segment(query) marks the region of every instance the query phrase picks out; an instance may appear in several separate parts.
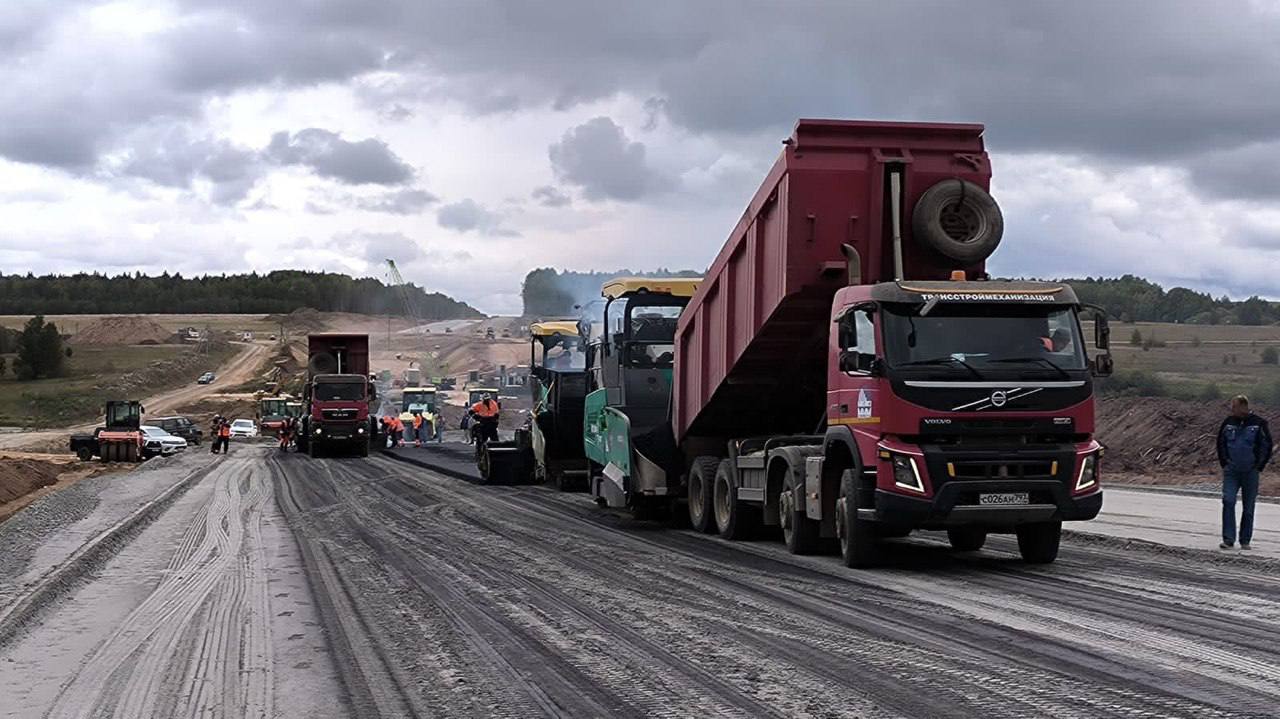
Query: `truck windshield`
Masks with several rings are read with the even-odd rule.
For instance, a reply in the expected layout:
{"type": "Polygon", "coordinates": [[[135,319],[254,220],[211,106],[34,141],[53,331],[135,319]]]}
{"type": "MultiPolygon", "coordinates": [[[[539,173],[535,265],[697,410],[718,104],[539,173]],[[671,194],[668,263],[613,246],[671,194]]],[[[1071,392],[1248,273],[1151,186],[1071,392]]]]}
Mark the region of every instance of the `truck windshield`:
{"type": "Polygon", "coordinates": [[[883,311],[885,358],[890,367],[898,368],[915,366],[973,376],[1014,369],[1054,373],[1086,369],[1086,361],[1074,308],[1061,306],[993,304],[939,304],[925,317],[918,316],[919,306],[885,305],[883,311]]]}
{"type": "Polygon", "coordinates": [[[316,401],[356,401],[365,399],[365,384],[360,382],[324,382],[316,384],[314,392],[316,401]]]}
{"type": "Polygon", "coordinates": [[[629,349],[626,355],[626,360],[629,365],[639,367],[671,367],[674,356],[674,338],[679,317],[683,307],[679,305],[638,305],[634,299],[629,306],[629,349]]]}
{"type": "Polygon", "coordinates": [[[262,411],[262,416],[285,416],[287,413],[287,403],[283,400],[268,400],[263,402],[262,411]]]}
{"type": "Polygon", "coordinates": [[[427,408],[427,411],[433,411],[434,407],[435,393],[421,392],[411,392],[405,391],[402,397],[402,411],[410,411],[410,405],[416,405],[427,408]]]}
{"type": "Polygon", "coordinates": [[[580,371],[585,369],[585,354],[582,349],[582,343],[580,338],[576,336],[553,335],[542,340],[543,348],[542,366],[550,370],[563,371],[580,371]]]}

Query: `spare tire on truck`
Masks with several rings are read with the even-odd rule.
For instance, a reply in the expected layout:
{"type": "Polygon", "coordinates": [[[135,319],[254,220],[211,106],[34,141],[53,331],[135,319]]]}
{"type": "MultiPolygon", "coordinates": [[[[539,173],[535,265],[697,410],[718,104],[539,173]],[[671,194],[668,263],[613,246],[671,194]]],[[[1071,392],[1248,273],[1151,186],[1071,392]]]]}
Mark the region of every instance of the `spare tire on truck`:
{"type": "Polygon", "coordinates": [[[981,262],[991,255],[999,245],[1003,231],[1003,218],[998,205],[991,195],[974,183],[958,179],[938,182],[922,194],[913,210],[912,225],[916,241],[948,258],[967,265],[981,262]]]}

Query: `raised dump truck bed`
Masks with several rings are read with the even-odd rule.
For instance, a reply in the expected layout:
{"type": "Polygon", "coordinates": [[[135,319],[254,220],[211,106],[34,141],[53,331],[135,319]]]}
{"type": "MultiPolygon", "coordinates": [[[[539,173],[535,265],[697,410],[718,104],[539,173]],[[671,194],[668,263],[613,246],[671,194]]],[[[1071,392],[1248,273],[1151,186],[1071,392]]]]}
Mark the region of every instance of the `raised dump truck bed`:
{"type": "MultiPolygon", "coordinates": [[[[976,224],[1000,222],[993,202],[990,213],[973,212],[973,203],[948,203],[947,179],[956,193],[979,187],[985,203],[992,173],[979,125],[800,120],[785,148],[730,235],[683,314],[677,330],[672,423],[677,440],[814,432],[824,418],[831,304],[836,291],[850,282],[843,244],[853,246],[861,258],[861,283],[895,279],[894,231],[891,208],[893,177],[898,177],[904,219],[899,228],[900,262],[909,280],[947,280],[958,268],[974,279],[983,274],[983,261],[966,261],[964,242],[948,241],[948,237],[973,237],[976,224]]],[[[999,228],[987,235],[999,240],[999,228]]]]}

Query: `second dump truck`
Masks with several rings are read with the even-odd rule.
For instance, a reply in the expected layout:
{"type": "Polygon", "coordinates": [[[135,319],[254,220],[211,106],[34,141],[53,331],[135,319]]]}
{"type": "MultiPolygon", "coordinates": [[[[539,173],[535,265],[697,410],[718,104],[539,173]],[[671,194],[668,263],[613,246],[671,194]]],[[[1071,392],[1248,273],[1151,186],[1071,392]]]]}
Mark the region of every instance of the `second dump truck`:
{"type": "MultiPolygon", "coordinates": [[[[669,414],[646,431],[593,433],[613,446],[610,461],[597,472],[618,490],[608,503],[642,506],[641,494],[661,469],[666,486],[651,488],[650,496],[681,497],[694,527],[733,539],[749,535],[760,525],[779,527],[791,552],[812,552],[823,538],[837,538],[847,566],[873,565],[879,539],[922,529],[944,529],[956,550],[980,549],[989,533],[1015,533],[1023,559],[1036,564],[1055,560],[1063,521],[1093,519],[1103,505],[1099,474],[1102,446],[1095,440],[1093,377],[1110,374],[1109,326],[1099,310],[1094,321],[1096,357],[1088,356],[1079,315],[1085,308],[1063,283],[989,280],[984,263],[1001,241],[1004,220],[989,191],[991,171],[981,125],[802,120],[700,284],[680,312],[670,356],[651,358],[670,374],[669,414]]],[[[628,362],[641,349],[608,326],[591,348],[593,378],[605,375],[604,385],[659,392],[664,378],[637,375],[609,383],[610,356],[628,362]]],[[[588,397],[586,439],[591,453],[593,406],[588,397]]]]}
{"type": "Polygon", "coordinates": [[[301,417],[297,445],[300,451],[307,451],[313,457],[340,451],[367,456],[376,429],[371,420],[370,403],[376,400],[376,387],[369,374],[369,344],[367,334],[320,333],[308,335],[308,354],[307,381],[303,391],[304,411],[301,417]]]}

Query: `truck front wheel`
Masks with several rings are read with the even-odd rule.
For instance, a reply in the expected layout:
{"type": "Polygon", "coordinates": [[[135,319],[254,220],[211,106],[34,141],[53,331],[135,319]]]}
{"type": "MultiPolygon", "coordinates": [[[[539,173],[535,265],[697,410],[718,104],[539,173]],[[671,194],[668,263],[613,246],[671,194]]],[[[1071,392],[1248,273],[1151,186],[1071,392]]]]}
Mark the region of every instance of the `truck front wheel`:
{"type": "Polygon", "coordinates": [[[712,533],[716,528],[713,516],[713,498],[715,478],[719,460],[713,457],[698,457],[694,462],[688,477],[688,508],[691,526],[694,530],[704,533],[712,533]]]}
{"type": "Polygon", "coordinates": [[[789,472],[783,489],[779,496],[779,517],[785,543],[790,552],[797,555],[812,553],[817,547],[820,530],[818,522],[808,518],[804,505],[797,503],[795,481],[789,472]]]}
{"type": "Polygon", "coordinates": [[[714,492],[714,504],[717,527],[721,537],[730,540],[750,539],[761,524],[758,509],[739,498],[730,460],[726,459],[719,463],[715,479],[714,492]]]}
{"type": "Polygon", "coordinates": [[[836,507],[836,526],[844,565],[853,568],[864,568],[872,566],[875,556],[875,546],[876,536],[873,524],[858,517],[858,510],[861,505],[869,503],[859,490],[857,472],[851,468],[843,472],[836,507]]]}
{"type": "Polygon", "coordinates": [[[1035,564],[1045,564],[1052,563],[1056,558],[1059,550],[1061,534],[1061,521],[1056,521],[1027,524],[1016,527],[1016,533],[1020,553],[1025,562],[1035,564]]]}
{"type": "Polygon", "coordinates": [[[972,527],[960,527],[947,530],[949,542],[953,550],[965,552],[976,551],[983,547],[987,538],[987,533],[984,529],[972,527]]]}

